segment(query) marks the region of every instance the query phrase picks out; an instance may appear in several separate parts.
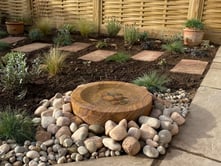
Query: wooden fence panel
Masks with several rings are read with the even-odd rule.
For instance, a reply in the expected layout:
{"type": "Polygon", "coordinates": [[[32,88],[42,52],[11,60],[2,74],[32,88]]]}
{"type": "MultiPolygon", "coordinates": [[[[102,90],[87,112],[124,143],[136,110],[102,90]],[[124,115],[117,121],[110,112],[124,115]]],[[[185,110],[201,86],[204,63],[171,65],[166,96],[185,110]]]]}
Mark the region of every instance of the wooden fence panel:
{"type": "Polygon", "coordinates": [[[19,19],[30,16],[31,12],[30,0],[1,0],[0,3],[0,10],[1,16],[6,16],[8,20],[9,19],[19,19]]]}
{"type": "Polygon", "coordinates": [[[205,24],[206,28],[206,37],[216,43],[217,43],[221,44],[221,0],[204,0],[203,12],[202,16],[202,20],[205,24]]]}

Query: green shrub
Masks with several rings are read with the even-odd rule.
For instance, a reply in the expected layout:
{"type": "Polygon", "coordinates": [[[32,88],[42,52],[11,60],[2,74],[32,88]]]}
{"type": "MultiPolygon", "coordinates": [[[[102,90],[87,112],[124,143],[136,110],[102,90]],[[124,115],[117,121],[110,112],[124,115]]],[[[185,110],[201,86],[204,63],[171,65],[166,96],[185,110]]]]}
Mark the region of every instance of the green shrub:
{"type": "Polygon", "coordinates": [[[2,63],[0,65],[0,72],[1,78],[0,83],[3,87],[4,88],[3,90],[13,93],[19,93],[18,97],[24,97],[26,93],[25,94],[26,90],[25,85],[30,82],[31,82],[31,78],[32,79],[39,74],[40,70],[39,70],[37,61],[35,60],[33,65],[29,68],[28,64],[27,66],[26,58],[24,53],[16,52],[9,52],[11,53],[7,53],[2,59],[2,63]]]}
{"type": "Polygon", "coordinates": [[[138,36],[139,40],[140,41],[142,42],[143,40],[144,42],[148,40],[148,33],[146,32],[142,32],[140,33],[139,34],[139,38],[138,36]]]}
{"type": "Polygon", "coordinates": [[[139,32],[137,28],[133,25],[126,25],[124,29],[124,40],[126,44],[132,45],[139,40],[139,32]]]}
{"type": "Polygon", "coordinates": [[[44,35],[40,29],[36,28],[30,30],[28,35],[31,40],[34,41],[38,41],[43,39],[44,35]]]}
{"type": "Polygon", "coordinates": [[[75,31],[75,26],[72,24],[64,24],[62,28],[63,29],[64,29],[70,32],[71,33],[75,31]]]}
{"type": "Polygon", "coordinates": [[[54,76],[60,72],[61,72],[62,68],[64,65],[65,60],[67,56],[67,55],[58,50],[58,48],[54,47],[56,48],[51,48],[49,52],[50,53],[45,54],[43,61],[43,64],[41,66],[42,69],[48,72],[51,77],[54,76]]]}
{"type": "Polygon", "coordinates": [[[14,109],[9,106],[8,105],[5,109],[0,111],[0,139],[3,140],[13,139],[14,140],[18,143],[21,144],[23,144],[25,140],[30,140],[30,141],[34,140],[35,132],[35,128],[31,118],[23,112],[20,112],[16,109],[14,109]]]}
{"type": "Polygon", "coordinates": [[[186,21],[185,26],[185,27],[190,28],[201,30],[205,29],[204,28],[204,24],[199,20],[195,19],[190,19],[186,21]]]}
{"type": "Polygon", "coordinates": [[[106,27],[108,35],[111,37],[113,37],[117,36],[117,35],[119,32],[121,28],[121,23],[114,18],[110,18],[112,19],[108,20],[106,27]]]}
{"type": "Polygon", "coordinates": [[[96,48],[100,49],[108,47],[108,46],[107,42],[103,41],[98,41],[96,45],[96,48]]]}
{"type": "Polygon", "coordinates": [[[46,36],[52,33],[53,25],[52,21],[50,20],[52,19],[46,18],[41,18],[37,20],[36,20],[35,24],[35,28],[39,29],[44,35],[45,36],[46,36]]]}
{"type": "Polygon", "coordinates": [[[183,53],[184,52],[184,48],[183,43],[182,41],[173,41],[173,42],[162,45],[162,49],[168,51],[166,52],[175,53],[183,53]]]}
{"type": "Polygon", "coordinates": [[[70,32],[66,29],[59,29],[58,32],[57,36],[53,39],[53,41],[56,45],[63,46],[70,45],[72,42],[72,38],[70,32]]]}
{"type": "Polygon", "coordinates": [[[3,51],[10,48],[10,44],[3,42],[0,41],[0,51],[3,51]]]}
{"type": "Polygon", "coordinates": [[[0,38],[2,38],[8,36],[8,33],[6,31],[2,30],[0,30],[0,38]]]}
{"type": "Polygon", "coordinates": [[[127,54],[122,52],[119,52],[115,54],[107,58],[106,57],[106,61],[112,61],[120,63],[123,63],[129,60],[130,58],[131,57],[127,54]]]}
{"type": "Polygon", "coordinates": [[[79,19],[76,23],[76,27],[77,29],[80,33],[82,37],[88,38],[89,34],[95,32],[95,28],[96,28],[95,24],[91,21],[84,19],[79,19]]]}
{"type": "Polygon", "coordinates": [[[169,82],[169,80],[166,75],[161,75],[159,74],[155,71],[152,72],[148,74],[145,74],[141,77],[139,77],[133,81],[132,82],[137,85],[146,87],[149,91],[153,93],[156,92],[161,92],[165,90],[166,90],[165,84],[169,82]]]}

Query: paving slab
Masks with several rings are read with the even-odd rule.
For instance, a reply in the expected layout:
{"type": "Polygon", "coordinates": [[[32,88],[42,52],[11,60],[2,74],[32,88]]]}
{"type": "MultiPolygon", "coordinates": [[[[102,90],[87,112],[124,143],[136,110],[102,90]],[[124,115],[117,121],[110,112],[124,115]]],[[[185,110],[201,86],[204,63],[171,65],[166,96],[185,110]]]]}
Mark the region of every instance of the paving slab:
{"type": "Polygon", "coordinates": [[[98,159],[83,161],[79,162],[75,162],[64,164],[60,164],[54,166],[151,166],[153,162],[153,160],[145,157],[138,157],[128,156],[124,155],[126,156],[110,157],[102,158],[98,159]]]}
{"type": "Polygon", "coordinates": [[[218,65],[214,66],[214,64],[212,69],[211,67],[210,69],[204,78],[201,84],[201,86],[204,86],[214,88],[221,89],[221,68],[218,68],[219,67],[221,67],[221,65],[218,65]],[[216,68],[214,68],[214,67],[218,67],[216,68]]]}
{"type": "Polygon", "coordinates": [[[93,44],[88,43],[76,42],[68,46],[61,47],[58,49],[62,51],[73,52],[77,52],[87,48],[93,44]]]}
{"type": "Polygon", "coordinates": [[[221,63],[221,56],[216,56],[213,60],[213,62],[217,62],[221,63]]]}
{"type": "Polygon", "coordinates": [[[116,54],[116,53],[115,51],[103,50],[97,50],[92,52],[91,52],[85,55],[78,58],[79,59],[90,61],[97,62],[101,61],[112,55],[116,54]]]}
{"type": "Polygon", "coordinates": [[[202,75],[208,63],[208,62],[197,60],[186,59],[182,59],[175,67],[170,70],[171,72],[182,73],[193,74],[202,75]]]}
{"type": "Polygon", "coordinates": [[[12,36],[0,39],[1,42],[6,42],[4,43],[12,44],[22,41],[26,39],[26,37],[10,37],[12,36]]]}
{"type": "Polygon", "coordinates": [[[216,56],[221,56],[221,47],[219,47],[216,53],[216,56]]]}
{"type": "Polygon", "coordinates": [[[176,149],[172,149],[168,151],[165,158],[162,161],[160,165],[161,166],[195,166],[220,166],[221,164],[221,163],[205,158],[195,155],[182,151],[176,149]]]}
{"type": "Polygon", "coordinates": [[[205,87],[200,87],[197,92],[192,102],[190,107],[191,111],[188,115],[185,125],[181,127],[180,132],[177,136],[175,136],[172,142],[172,145],[181,149],[208,157],[214,159],[221,161],[221,154],[220,156],[221,148],[221,109],[220,111],[221,105],[221,90],[205,87]]]}
{"type": "Polygon", "coordinates": [[[132,59],[142,61],[147,61],[149,62],[154,61],[161,56],[164,52],[157,51],[153,51],[145,50],[143,51],[142,51],[135,55],[131,57],[132,59]]]}
{"type": "Polygon", "coordinates": [[[221,63],[213,62],[210,67],[210,69],[220,69],[221,71],[221,63]]]}
{"type": "Polygon", "coordinates": [[[52,46],[52,44],[44,43],[34,43],[30,44],[19,47],[18,47],[11,50],[21,52],[28,53],[33,52],[38,50],[47,48],[51,46],[52,46]]]}

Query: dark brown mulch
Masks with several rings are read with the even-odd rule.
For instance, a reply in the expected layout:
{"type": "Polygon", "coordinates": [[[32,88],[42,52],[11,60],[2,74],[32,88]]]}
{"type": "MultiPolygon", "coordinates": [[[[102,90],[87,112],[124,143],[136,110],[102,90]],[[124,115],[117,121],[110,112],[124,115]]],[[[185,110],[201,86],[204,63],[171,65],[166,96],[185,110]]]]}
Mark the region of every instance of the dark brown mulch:
{"type": "MultiPolygon", "coordinates": [[[[162,57],[153,62],[145,62],[130,60],[128,62],[122,63],[102,61],[103,62],[90,62],[84,61],[77,59],[78,57],[96,49],[95,45],[96,41],[91,48],[77,53],[73,53],[69,55],[66,61],[66,65],[61,73],[52,78],[48,78],[47,74],[42,74],[41,77],[31,84],[28,85],[28,92],[26,96],[23,100],[15,100],[15,96],[11,97],[6,93],[0,92],[0,106],[5,106],[9,104],[15,106],[26,109],[32,113],[37,106],[40,100],[47,98],[51,98],[55,93],[60,92],[62,93],[71,90],[75,89],[78,85],[96,81],[107,80],[113,80],[129,82],[144,74],[155,70],[160,73],[167,74],[171,81],[167,86],[173,90],[179,89],[181,88],[186,90],[194,95],[195,91],[199,86],[207,71],[216,52],[216,48],[210,49],[206,51],[206,55],[202,56],[195,56],[188,54],[174,54],[164,53],[162,57]],[[172,73],[168,70],[172,69],[182,58],[193,59],[197,59],[199,60],[208,61],[209,63],[206,70],[202,76],[196,75],[176,73],[172,73]],[[160,64],[161,62],[165,62],[164,64],[160,64]]],[[[122,38],[116,38],[114,39],[110,39],[108,43],[113,43],[117,45],[117,49],[114,51],[123,51],[133,55],[141,50],[142,50],[141,45],[135,45],[131,50],[127,50],[124,46],[122,38]]],[[[28,59],[31,61],[33,58],[42,54],[37,53],[28,55],[28,59]]],[[[76,41],[82,41],[82,39],[75,37],[76,41]]],[[[160,46],[155,46],[157,47],[152,49],[160,49],[160,46]]],[[[107,49],[115,49],[114,47],[110,47],[107,49]]],[[[83,41],[89,42],[93,41],[85,40],[83,41]]]]}

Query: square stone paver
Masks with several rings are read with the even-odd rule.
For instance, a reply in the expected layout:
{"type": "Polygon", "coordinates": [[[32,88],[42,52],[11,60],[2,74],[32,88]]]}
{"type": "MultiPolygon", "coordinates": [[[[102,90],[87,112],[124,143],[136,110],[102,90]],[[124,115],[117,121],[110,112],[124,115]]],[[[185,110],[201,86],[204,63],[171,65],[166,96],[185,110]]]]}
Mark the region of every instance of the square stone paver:
{"type": "Polygon", "coordinates": [[[210,68],[210,69],[203,80],[201,84],[201,86],[204,86],[214,88],[221,89],[221,68],[217,69],[219,68],[215,69],[217,68],[210,68]]]}
{"type": "Polygon", "coordinates": [[[151,166],[153,163],[153,159],[148,158],[143,156],[135,156],[137,157],[127,155],[123,155],[123,156],[99,158],[99,159],[83,161],[79,162],[75,162],[64,164],[58,164],[54,166],[94,166],[98,165],[103,166],[151,166]]]}
{"type": "Polygon", "coordinates": [[[73,45],[65,46],[58,49],[62,51],[73,52],[77,52],[81,50],[85,49],[90,46],[92,45],[89,43],[75,42],[76,43],[71,44],[73,45]]]}
{"type": "Polygon", "coordinates": [[[26,39],[26,37],[8,37],[0,39],[1,42],[4,42],[10,44],[16,43],[20,41],[22,41],[26,39]]]}
{"type": "Polygon", "coordinates": [[[103,50],[98,50],[91,52],[83,56],[79,57],[79,59],[86,60],[90,61],[97,62],[101,61],[112,55],[116,54],[116,53],[115,51],[103,50]]]}
{"type": "Polygon", "coordinates": [[[145,50],[143,51],[142,51],[137,54],[133,56],[132,55],[132,59],[142,61],[153,61],[160,57],[164,52],[154,51],[145,50]]]}
{"type": "Polygon", "coordinates": [[[33,43],[31,44],[30,44],[19,47],[13,49],[11,50],[21,52],[28,53],[42,49],[44,49],[49,47],[53,44],[43,43],[33,43]]]}
{"type": "Polygon", "coordinates": [[[221,148],[221,110],[220,112],[221,104],[221,90],[205,87],[200,87],[197,92],[190,106],[190,112],[186,119],[186,123],[182,126],[181,126],[179,134],[172,139],[172,145],[174,146],[196,154],[200,154],[207,157],[221,161],[221,154],[220,156],[221,148]]]}
{"type": "Polygon", "coordinates": [[[171,72],[184,73],[191,74],[195,74],[202,75],[208,63],[208,62],[198,60],[182,59],[174,68],[170,70],[171,72]]]}
{"type": "Polygon", "coordinates": [[[160,165],[161,166],[195,166],[220,166],[221,164],[221,163],[216,162],[212,160],[195,155],[182,151],[174,149],[170,149],[172,150],[168,151],[165,157],[162,161],[160,165]]]}

